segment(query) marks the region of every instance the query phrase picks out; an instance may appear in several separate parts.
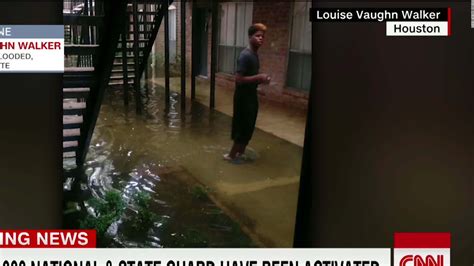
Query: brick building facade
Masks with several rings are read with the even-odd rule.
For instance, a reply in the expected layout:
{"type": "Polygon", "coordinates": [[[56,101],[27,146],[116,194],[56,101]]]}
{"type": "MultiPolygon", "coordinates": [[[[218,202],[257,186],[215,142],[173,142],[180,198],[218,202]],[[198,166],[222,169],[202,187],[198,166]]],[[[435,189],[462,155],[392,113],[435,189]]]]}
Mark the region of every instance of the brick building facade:
{"type": "MultiPolygon", "coordinates": [[[[260,100],[280,104],[287,107],[301,109],[307,108],[309,86],[310,82],[311,34],[311,27],[309,21],[309,3],[297,1],[293,2],[289,1],[276,2],[270,1],[237,2],[233,1],[219,1],[218,24],[218,42],[216,82],[216,90],[233,90],[235,86],[233,72],[235,65],[233,66],[239,53],[248,43],[247,28],[253,23],[264,23],[268,28],[265,38],[265,44],[259,49],[260,65],[260,72],[269,74],[272,78],[272,82],[268,85],[261,85],[260,100]],[[298,48],[303,51],[298,53],[298,48]]],[[[190,77],[191,69],[191,60],[193,9],[195,17],[195,34],[200,34],[196,41],[200,43],[198,65],[198,78],[206,78],[210,75],[212,20],[210,4],[203,1],[198,1],[194,3],[186,3],[186,74],[190,77]]],[[[179,58],[181,39],[180,2],[175,2],[171,8],[176,15],[170,15],[170,24],[175,23],[169,30],[176,30],[176,42],[170,42],[179,58]]],[[[163,54],[164,28],[162,25],[155,44],[155,52],[163,54]]]]}

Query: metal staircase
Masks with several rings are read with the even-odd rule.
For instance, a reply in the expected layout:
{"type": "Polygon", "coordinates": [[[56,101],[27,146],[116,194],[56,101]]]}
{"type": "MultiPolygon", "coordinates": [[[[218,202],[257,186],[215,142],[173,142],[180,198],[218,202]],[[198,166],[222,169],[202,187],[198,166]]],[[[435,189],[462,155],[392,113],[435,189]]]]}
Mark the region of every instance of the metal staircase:
{"type": "Polygon", "coordinates": [[[65,28],[65,71],[63,77],[63,158],[72,158],[80,165],[83,161],[94,125],[100,106],[104,86],[102,79],[110,75],[110,69],[107,75],[107,65],[111,65],[113,61],[113,54],[109,51],[111,47],[115,48],[120,32],[113,27],[123,25],[118,18],[125,17],[125,1],[114,1],[113,6],[111,1],[99,0],[65,0],[63,8],[63,17],[65,28]]]}
{"type": "Polygon", "coordinates": [[[65,72],[63,78],[63,158],[75,159],[76,165],[81,165],[85,159],[100,108],[105,89],[111,85],[121,84],[125,91],[124,95],[127,103],[129,86],[133,85],[138,110],[139,88],[140,78],[146,68],[146,64],[164,14],[164,4],[158,0],[117,0],[113,1],[101,0],[64,0],[63,14],[65,29],[65,72]]]}
{"type": "MultiPolygon", "coordinates": [[[[118,86],[124,90],[124,103],[128,104],[129,89],[133,89],[136,100],[140,97],[140,80],[147,66],[148,58],[151,51],[162,20],[164,16],[165,5],[162,1],[140,0],[132,1],[129,0],[127,6],[127,23],[122,32],[117,47],[116,53],[109,85],[114,86],[118,86]]],[[[137,110],[140,110],[140,102],[137,101],[137,110]]]]}

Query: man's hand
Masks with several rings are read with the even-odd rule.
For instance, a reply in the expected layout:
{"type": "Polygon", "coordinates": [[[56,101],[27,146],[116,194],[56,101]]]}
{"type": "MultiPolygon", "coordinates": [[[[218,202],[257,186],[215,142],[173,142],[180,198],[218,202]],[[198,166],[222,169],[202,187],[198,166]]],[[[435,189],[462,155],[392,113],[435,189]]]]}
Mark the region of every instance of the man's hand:
{"type": "Polygon", "coordinates": [[[263,74],[258,74],[259,83],[264,84],[269,84],[271,79],[269,75],[267,74],[261,73],[263,74]]]}

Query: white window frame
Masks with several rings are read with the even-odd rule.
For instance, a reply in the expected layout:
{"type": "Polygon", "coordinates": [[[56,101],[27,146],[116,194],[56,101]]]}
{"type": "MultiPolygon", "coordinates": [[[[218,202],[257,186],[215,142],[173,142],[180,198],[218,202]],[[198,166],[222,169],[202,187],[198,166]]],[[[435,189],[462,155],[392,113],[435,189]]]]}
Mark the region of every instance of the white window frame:
{"type": "MultiPolygon", "coordinates": [[[[240,51],[246,47],[248,43],[247,32],[248,27],[252,24],[253,18],[253,2],[223,2],[219,4],[219,10],[224,6],[228,10],[231,5],[234,5],[233,9],[234,9],[233,15],[234,23],[234,27],[233,31],[229,30],[227,24],[225,27],[227,35],[226,41],[222,39],[222,23],[219,23],[218,50],[218,72],[223,73],[234,74],[236,67],[237,60],[239,53],[236,51],[240,51]],[[219,58],[225,56],[221,54],[221,50],[223,47],[233,49],[233,53],[226,54],[232,56],[233,65],[232,70],[225,70],[221,64],[221,60],[219,58]],[[244,18],[239,18],[238,13],[240,8],[244,7],[244,18]],[[238,32],[238,28],[242,31],[239,36],[241,35],[240,43],[236,43],[239,41],[238,32]],[[228,42],[228,37],[231,36],[231,42],[228,42]]],[[[221,15],[219,12],[219,22],[221,22],[221,15]]],[[[225,23],[229,22],[227,20],[225,23]]]]}
{"type": "MultiPolygon", "coordinates": [[[[301,91],[309,92],[309,88],[300,88],[289,83],[290,67],[290,61],[292,54],[296,55],[307,56],[311,57],[312,53],[312,44],[310,40],[309,47],[305,46],[304,40],[301,40],[302,47],[296,49],[292,48],[293,44],[294,37],[294,27],[296,12],[295,8],[296,2],[294,2],[292,6],[290,17],[291,17],[289,45],[288,54],[287,67],[287,71],[286,76],[287,74],[286,85],[287,87],[301,91]]],[[[303,32],[309,28],[309,34],[311,34],[311,23],[309,20],[309,14],[311,6],[311,1],[306,1],[306,9],[304,15],[304,19],[302,20],[304,24],[302,28],[303,31],[300,38],[308,33],[303,32]]],[[[302,83],[302,80],[299,81],[302,83]]],[[[299,78],[302,79],[302,77],[299,78]]]]}

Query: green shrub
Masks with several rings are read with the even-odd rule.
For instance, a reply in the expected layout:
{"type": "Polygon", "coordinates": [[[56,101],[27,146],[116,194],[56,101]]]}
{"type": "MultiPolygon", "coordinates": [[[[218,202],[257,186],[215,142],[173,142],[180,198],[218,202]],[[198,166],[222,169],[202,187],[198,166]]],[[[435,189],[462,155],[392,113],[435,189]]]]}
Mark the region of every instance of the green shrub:
{"type": "Polygon", "coordinates": [[[106,237],[107,230],[114,222],[118,220],[123,213],[125,207],[125,203],[122,198],[120,193],[116,191],[108,191],[103,199],[95,198],[89,199],[88,204],[94,209],[94,215],[87,215],[80,223],[80,228],[85,229],[95,229],[97,233],[98,242],[100,243],[104,241],[106,237]]]}
{"type": "Polygon", "coordinates": [[[138,233],[143,233],[149,230],[157,219],[157,215],[150,210],[150,206],[151,196],[144,192],[138,192],[134,197],[132,201],[136,205],[137,209],[137,214],[131,218],[131,225],[132,229],[138,233]]]}
{"type": "Polygon", "coordinates": [[[200,186],[194,186],[191,190],[190,192],[192,195],[194,199],[200,200],[204,200],[208,198],[208,194],[207,189],[204,188],[200,186]]]}

